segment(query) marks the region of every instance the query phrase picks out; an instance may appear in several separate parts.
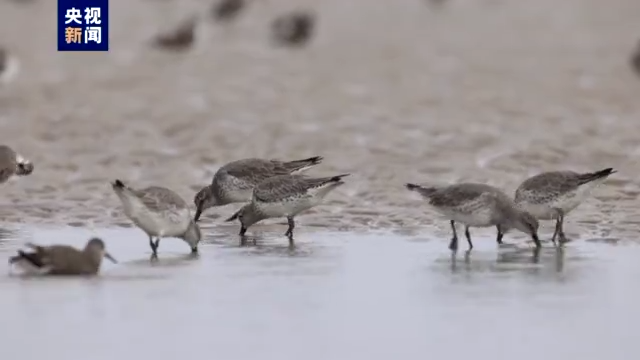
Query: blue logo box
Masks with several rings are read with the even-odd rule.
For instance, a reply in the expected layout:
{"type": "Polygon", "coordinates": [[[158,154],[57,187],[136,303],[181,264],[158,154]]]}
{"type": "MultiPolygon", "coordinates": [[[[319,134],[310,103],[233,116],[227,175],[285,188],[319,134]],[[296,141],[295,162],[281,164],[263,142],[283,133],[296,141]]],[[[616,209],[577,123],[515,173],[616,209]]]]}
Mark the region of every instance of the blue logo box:
{"type": "Polygon", "coordinates": [[[58,0],[57,32],[58,34],[58,51],[109,51],[109,13],[108,0],[58,0]]]}

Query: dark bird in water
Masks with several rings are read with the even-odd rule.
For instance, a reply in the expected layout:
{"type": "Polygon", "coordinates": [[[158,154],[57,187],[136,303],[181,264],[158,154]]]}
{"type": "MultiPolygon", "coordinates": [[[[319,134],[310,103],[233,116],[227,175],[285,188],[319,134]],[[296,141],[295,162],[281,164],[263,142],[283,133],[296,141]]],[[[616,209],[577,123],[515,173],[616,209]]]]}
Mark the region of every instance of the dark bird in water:
{"type": "Polygon", "coordinates": [[[315,21],[315,15],[309,12],[299,11],[281,15],[275,19],[272,24],[272,29],[274,40],[281,45],[296,46],[301,46],[307,43],[313,33],[315,21]]]}
{"type": "Polygon", "coordinates": [[[197,19],[195,16],[186,20],[180,24],[173,30],[159,35],[154,39],[153,44],[155,47],[167,50],[176,51],[184,51],[188,49],[193,45],[195,38],[195,28],[197,23],[197,19]]]}
{"type": "Polygon", "coordinates": [[[9,264],[22,268],[28,274],[51,275],[94,275],[98,273],[103,258],[107,258],[114,263],[118,263],[106,250],[103,240],[96,238],[92,238],[87,243],[83,249],[77,249],[71,246],[65,245],[55,245],[43,246],[27,243],[26,246],[32,249],[29,251],[18,250],[18,254],[9,258],[9,264]]]}
{"type": "Polygon", "coordinates": [[[218,0],[213,6],[211,10],[211,16],[217,21],[230,21],[234,19],[239,15],[246,4],[246,0],[218,0]]]}

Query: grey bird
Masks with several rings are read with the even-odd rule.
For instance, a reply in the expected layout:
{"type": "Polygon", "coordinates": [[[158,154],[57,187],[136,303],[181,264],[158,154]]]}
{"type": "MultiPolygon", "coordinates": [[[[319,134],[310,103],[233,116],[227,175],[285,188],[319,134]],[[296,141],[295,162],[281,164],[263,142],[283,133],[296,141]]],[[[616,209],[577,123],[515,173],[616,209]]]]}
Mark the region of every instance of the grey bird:
{"type": "Polygon", "coordinates": [[[223,166],[215,173],[211,184],[201,189],[194,197],[194,202],[196,209],[194,220],[198,221],[204,210],[216,206],[221,206],[233,203],[246,202],[251,201],[253,188],[263,180],[277,175],[300,174],[314,166],[320,164],[323,159],[320,155],[305,159],[289,161],[284,161],[253,158],[243,159],[231,162],[223,166]]]}
{"type": "Polygon", "coordinates": [[[246,4],[246,0],[218,0],[211,9],[211,14],[214,19],[218,21],[230,21],[234,19],[239,15],[246,4]]]}
{"type": "Polygon", "coordinates": [[[9,259],[10,264],[21,268],[30,274],[49,275],[94,275],[98,273],[103,257],[108,259],[114,263],[118,263],[106,250],[103,240],[96,238],[91,238],[83,249],[77,249],[71,246],[63,245],[58,245],[42,246],[29,243],[25,245],[33,250],[29,252],[21,250],[14,256],[9,259]]]}
{"type": "Polygon", "coordinates": [[[0,145],[0,184],[5,182],[12,176],[23,176],[30,175],[34,169],[34,165],[28,160],[8,146],[4,145],[0,145]]]}
{"type": "Polygon", "coordinates": [[[171,190],[163,187],[153,186],[138,190],[129,187],[119,180],[115,180],[112,184],[112,188],[123,204],[125,214],[134,224],[145,232],[149,238],[149,244],[153,253],[152,258],[157,258],[157,251],[161,238],[170,237],[180,238],[190,246],[192,253],[197,253],[202,234],[199,227],[193,220],[187,203],[177,194],[171,190]],[[152,241],[155,236],[157,241],[152,241]]]}
{"type": "Polygon", "coordinates": [[[556,220],[556,227],[551,241],[556,244],[556,237],[562,243],[567,241],[563,228],[565,216],[589,196],[594,188],[603,182],[612,174],[617,172],[612,168],[607,168],[599,171],[587,173],[579,173],[572,171],[561,171],[545,172],[526,179],[517,189],[515,193],[515,202],[518,207],[530,213],[540,220],[556,220]]]}
{"type": "Polygon", "coordinates": [[[636,73],[636,74],[640,75],[640,42],[639,42],[635,49],[630,58],[630,65],[632,68],[636,73]]]}
{"type": "Polygon", "coordinates": [[[299,10],[286,14],[281,15],[274,19],[272,23],[272,37],[279,45],[294,46],[301,46],[307,43],[310,38],[313,34],[315,21],[315,16],[313,13],[299,10]]]}
{"type": "Polygon", "coordinates": [[[196,34],[195,33],[196,27],[198,20],[197,16],[192,16],[181,23],[174,29],[168,32],[159,35],[153,39],[152,45],[157,48],[177,52],[181,52],[190,49],[194,42],[196,34]]]}
{"type": "Polygon", "coordinates": [[[470,251],[473,247],[469,231],[469,227],[486,227],[495,226],[497,230],[497,243],[502,244],[502,238],[510,229],[515,228],[531,236],[537,248],[541,247],[537,233],[539,225],[535,217],[528,213],[517,208],[512,200],[503,192],[499,189],[489,185],[473,183],[463,183],[442,187],[426,187],[409,183],[405,185],[407,189],[418,192],[435,210],[444,215],[450,220],[453,236],[449,246],[451,250],[456,251],[458,247],[458,241],[455,222],[459,222],[465,225],[465,234],[470,251]]]}
{"type": "Polygon", "coordinates": [[[328,193],[344,183],[342,179],[350,174],[344,174],[329,177],[313,178],[297,175],[280,175],[269,178],[258,184],[254,189],[251,201],[226,220],[227,222],[239,220],[241,227],[239,235],[243,237],[250,226],[264,219],[286,217],[288,221],[288,228],[285,234],[289,239],[289,245],[294,246],[293,231],[295,226],[294,217],[298,214],[320,204],[328,193]]]}

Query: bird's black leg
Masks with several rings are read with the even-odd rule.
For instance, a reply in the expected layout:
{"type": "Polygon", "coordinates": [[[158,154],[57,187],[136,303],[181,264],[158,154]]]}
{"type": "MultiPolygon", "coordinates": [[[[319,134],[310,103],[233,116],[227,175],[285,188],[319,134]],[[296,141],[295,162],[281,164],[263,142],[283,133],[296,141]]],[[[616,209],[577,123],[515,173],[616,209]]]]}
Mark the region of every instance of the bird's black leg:
{"type": "Polygon", "coordinates": [[[152,236],[149,236],[149,244],[152,251],[155,255],[157,252],[157,250],[158,242],[154,242],[152,236]]]}
{"type": "Polygon", "coordinates": [[[455,225],[455,221],[451,219],[450,224],[452,229],[453,235],[449,245],[449,249],[453,251],[457,251],[458,243],[457,233],[456,230],[455,225]]]}
{"type": "Polygon", "coordinates": [[[469,247],[468,251],[473,249],[473,245],[471,239],[469,230],[469,226],[465,226],[465,234],[469,247]]]}
{"type": "Polygon", "coordinates": [[[556,237],[559,237],[559,241],[561,242],[565,242],[566,240],[563,230],[563,226],[564,216],[563,211],[559,209],[556,209],[557,216],[556,217],[556,224],[554,233],[551,240],[555,246],[556,242],[556,237]]]}
{"type": "Polygon", "coordinates": [[[247,228],[243,225],[241,225],[240,232],[239,231],[239,236],[244,236],[247,230],[247,228]]]}
{"type": "Polygon", "coordinates": [[[153,260],[157,259],[157,250],[159,243],[159,238],[154,244],[153,237],[151,236],[149,236],[149,244],[151,248],[152,251],[151,260],[153,260]]]}
{"type": "Polygon", "coordinates": [[[496,226],[497,230],[497,236],[496,240],[499,245],[502,245],[503,243],[502,239],[504,235],[504,234],[501,230],[500,224],[496,226]]]}
{"type": "Polygon", "coordinates": [[[285,234],[285,236],[289,237],[290,238],[290,242],[292,241],[291,239],[293,236],[293,230],[295,226],[295,223],[293,217],[289,216],[287,217],[288,223],[288,228],[285,234]]]}
{"type": "Polygon", "coordinates": [[[563,212],[561,212],[559,219],[559,230],[558,234],[559,238],[559,242],[560,244],[565,243],[568,241],[563,230],[564,221],[564,217],[565,217],[563,212]]]}

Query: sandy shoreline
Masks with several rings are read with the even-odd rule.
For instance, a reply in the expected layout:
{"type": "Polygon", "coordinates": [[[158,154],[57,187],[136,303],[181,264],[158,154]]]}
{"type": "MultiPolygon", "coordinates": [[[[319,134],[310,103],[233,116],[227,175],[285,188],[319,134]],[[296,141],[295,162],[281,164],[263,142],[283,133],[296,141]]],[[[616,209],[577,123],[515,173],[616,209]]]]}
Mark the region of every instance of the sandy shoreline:
{"type": "MultiPolygon", "coordinates": [[[[566,219],[568,235],[634,238],[640,221],[636,174],[640,173],[637,120],[640,116],[637,98],[640,82],[628,67],[628,55],[637,42],[639,5],[635,0],[596,1],[590,0],[478,3],[458,1],[434,12],[419,1],[373,2],[366,0],[312,2],[319,16],[318,35],[306,50],[293,52],[272,48],[266,39],[270,16],[293,8],[292,1],[278,0],[268,6],[252,8],[236,25],[224,28],[208,23],[202,30],[202,41],[188,54],[157,53],[145,45],[149,37],[205,5],[195,1],[136,1],[126,6],[113,3],[111,50],[107,55],[54,53],[52,2],[42,1],[25,6],[0,2],[0,33],[7,34],[26,21],[40,22],[46,31],[25,31],[21,39],[0,38],[23,62],[19,80],[0,91],[0,139],[31,158],[38,168],[29,178],[0,187],[0,217],[2,224],[27,223],[59,225],[104,226],[126,223],[108,183],[118,177],[139,187],[154,184],[170,187],[190,202],[198,188],[208,183],[215,169],[229,161],[252,156],[292,159],[321,155],[326,161],[310,174],[353,173],[347,184],[328,197],[328,203],[301,218],[302,223],[330,229],[408,229],[434,225],[438,233],[446,234],[447,226],[402,187],[405,181],[447,183],[464,180],[486,182],[512,192],[520,181],[537,171],[568,168],[584,172],[612,166],[620,171],[566,219]]],[[[230,207],[208,213],[223,216],[234,212],[230,207]]]]}

